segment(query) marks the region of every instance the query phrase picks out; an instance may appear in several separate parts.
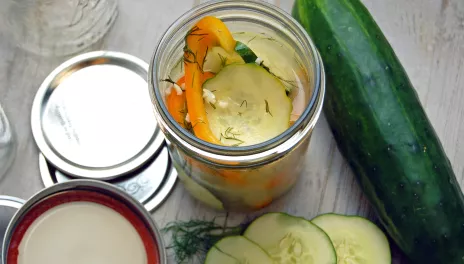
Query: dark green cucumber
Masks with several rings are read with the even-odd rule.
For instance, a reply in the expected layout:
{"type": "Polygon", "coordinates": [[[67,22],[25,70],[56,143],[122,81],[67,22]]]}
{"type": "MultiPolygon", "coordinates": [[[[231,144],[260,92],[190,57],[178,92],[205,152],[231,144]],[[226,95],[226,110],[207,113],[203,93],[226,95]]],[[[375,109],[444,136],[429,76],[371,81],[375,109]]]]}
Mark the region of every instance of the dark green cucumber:
{"type": "Polygon", "coordinates": [[[326,69],[327,89],[324,111],[338,146],[345,158],[349,163],[365,193],[378,214],[381,221],[391,237],[414,263],[464,263],[464,198],[450,163],[436,134],[403,67],[386,38],[368,11],[359,0],[296,0],[292,13],[313,39],[321,55],[326,69]]]}
{"type": "Polygon", "coordinates": [[[245,63],[255,63],[258,57],[257,56],[250,48],[243,43],[239,41],[236,41],[235,51],[241,56],[245,63]]]}

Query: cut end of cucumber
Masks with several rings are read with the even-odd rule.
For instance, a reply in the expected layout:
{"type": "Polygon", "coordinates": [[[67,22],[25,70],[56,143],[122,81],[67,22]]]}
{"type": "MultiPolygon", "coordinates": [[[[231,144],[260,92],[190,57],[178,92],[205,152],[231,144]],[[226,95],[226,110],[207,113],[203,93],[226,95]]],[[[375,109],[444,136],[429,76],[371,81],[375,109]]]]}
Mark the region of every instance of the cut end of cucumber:
{"type": "Polygon", "coordinates": [[[273,264],[273,261],[267,253],[260,247],[256,244],[246,238],[242,236],[230,236],[222,239],[214,245],[212,249],[208,253],[206,259],[205,264],[224,264],[228,263],[259,264],[273,264]]]}
{"type": "Polygon", "coordinates": [[[364,218],[357,216],[349,216],[333,214],[326,214],[315,217],[312,222],[326,232],[334,245],[337,253],[338,263],[361,264],[368,264],[372,263],[381,264],[391,264],[391,256],[389,244],[387,239],[383,232],[374,224],[370,221],[364,218]]]}
{"type": "Polygon", "coordinates": [[[255,220],[245,231],[244,236],[262,247],[273,259],[275,263],[315,264],[333,264],[337,263],[335,251],[333,246],[329,238],[322,230],[305,219],[288,215],[283,213],[268,213],[255,220]]]}

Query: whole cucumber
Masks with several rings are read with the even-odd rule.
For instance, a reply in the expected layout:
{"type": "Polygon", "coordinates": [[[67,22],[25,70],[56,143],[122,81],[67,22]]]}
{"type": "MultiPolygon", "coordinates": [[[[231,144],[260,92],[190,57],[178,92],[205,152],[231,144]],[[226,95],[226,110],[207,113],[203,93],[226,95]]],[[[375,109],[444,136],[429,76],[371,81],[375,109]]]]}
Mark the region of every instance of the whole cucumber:
{"type": "Polygon", "coordinates": [[[366,195],[375,209],[382,223],[391,237],[414,263],[453,264],[464,263],[464,198],[450,163],[436,134],[405,71],[386,38],[364,5],[358,0],[295,0],[292,14],[306,30],[316,44],[325,65],[327,81],[327,91],[324,111],[340,151],[349,163],[366,195]]]}

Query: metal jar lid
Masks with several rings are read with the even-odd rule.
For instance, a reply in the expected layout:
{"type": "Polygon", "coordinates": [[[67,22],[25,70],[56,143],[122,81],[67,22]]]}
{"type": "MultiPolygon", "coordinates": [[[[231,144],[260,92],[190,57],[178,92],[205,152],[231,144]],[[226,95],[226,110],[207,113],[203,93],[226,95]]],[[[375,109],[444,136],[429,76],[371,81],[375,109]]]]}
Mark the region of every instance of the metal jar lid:
{"type": "MultiPolygon", "coordinates": [[[[158,208],[167,198],[173,189],[177,180],[177,172],[173,166],[166,146],[163,146],[161,150],[145,164],[139,169],[126,176],[115,179],[107,182],[124,191],[143,205],[147,211],[151,212],[158,208]]],[[[73,178],[58,170],[44,158],[43,154],[39,154],[39,169],[43,183],[47,188],[55,184],[67,182],[73,180],[73,178]]]]}
{"type": "Polygon", "coordinates": [[[156,121],[148,92],[147,78],[148,64],[137,58],[123,53],[106,51],[97,51],[76,56],[60,65],[47,77],[39,88],[33,103],[31,121],[33,136],[40,150],[48,161],[62,171],[74,177],[104,180],[110,180],[135,170],[149,160],[160,148],[164,140],[156,121]]]}
{"type": "Polygon", "coordinates": [[[10,222],[14,215],[17,211],[24,203],[25,201],[14,197],[6,196],[1,196],[0,194],[0,239],[1,237],[0,246],[0,261],[2,258],[3,246],[3,242],[7,228],[10,222]]]}

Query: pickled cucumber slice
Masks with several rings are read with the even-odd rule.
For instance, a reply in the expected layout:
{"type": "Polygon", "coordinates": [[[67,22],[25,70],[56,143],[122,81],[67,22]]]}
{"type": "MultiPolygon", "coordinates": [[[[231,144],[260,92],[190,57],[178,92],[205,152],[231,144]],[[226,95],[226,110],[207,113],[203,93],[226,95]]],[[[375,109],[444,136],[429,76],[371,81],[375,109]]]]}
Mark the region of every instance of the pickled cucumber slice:
{"type": "Polygon", "coordinates": [[[337,261],[335,250],[328,236],[319,228],[308,220],[282,213],[268,213],[254,220],[249,227],[245,230],[244,236],[262,247],[273,259],[275,263],[288,264],[335,264],[337,261]]]}
{"type": "Polygon", "coordinates": [[[205,264],[233,263],[242,264],[273,264],[273,261],[270,257],[264,250],[254,243],[242,236],[230,236],[222,239],[214,245],[212,249],[208,253],[206,259],[205,264]]]}
{"type": "Polygon", "coordinates": [[[214,46],[207,54],[206,59],[203,66],[203,71],[217,73],[222,70],[221,69],[227,65],[235,63],[240,63],[244,64],[245,62],[241,56],[237,52],[233,52],[229,53],[225,50],[218,46],[214,46]]]}
{"type": "Polygon", "coordinates": [[[280,80],[258,65],[249,63],[250,64],[232,64],[225,67],[214,77],[204,83],[203,88],[213,92],[215,99],[215,103],[206,103],[205,106],[211,129],[217,138],[225,145],[242,146],[257,144],[273,138],[285,131],[289,126],[290,115],[292,110],[292,105],[291,100],[287,97],[285,87],[280,80]]]}
{"type": "Polygon", "coordinates": [[[389,244],[387,239],[383,232],[374,224],[367,219],[357,216],[348,216],[333,214],[325,214],[316,217],[311,221],[325,231],[332,241],[335,247],[338,259],[338,263],[363,264],[368,264],[372,263],[381,264],[391,264],[391,256],[389,244]]]}

